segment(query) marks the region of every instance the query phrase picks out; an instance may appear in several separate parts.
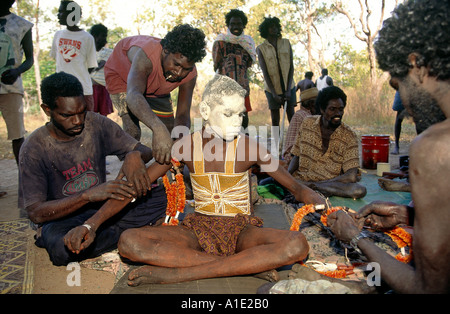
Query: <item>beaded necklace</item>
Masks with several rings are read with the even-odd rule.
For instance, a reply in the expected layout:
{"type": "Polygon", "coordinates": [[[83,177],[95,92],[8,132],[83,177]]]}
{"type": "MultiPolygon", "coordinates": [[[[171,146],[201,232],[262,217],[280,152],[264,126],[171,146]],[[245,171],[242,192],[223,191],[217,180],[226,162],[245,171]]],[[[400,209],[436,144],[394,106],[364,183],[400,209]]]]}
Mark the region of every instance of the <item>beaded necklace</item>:
{"type": "Polygon", "coordinates": [[[167,198],[166,217],[163,225],[168,225],[175,226],[179,224],[179,214],[184,212],[184,209],[186,200],[185,187],[183,177],[180,168],[180,162],[172,158],[172,167],[175,171],[175,176],[172,172],[172,178],[174,180],[170,184],[167,174],[163,176],[163,181],[166,192],[167,198]]]}

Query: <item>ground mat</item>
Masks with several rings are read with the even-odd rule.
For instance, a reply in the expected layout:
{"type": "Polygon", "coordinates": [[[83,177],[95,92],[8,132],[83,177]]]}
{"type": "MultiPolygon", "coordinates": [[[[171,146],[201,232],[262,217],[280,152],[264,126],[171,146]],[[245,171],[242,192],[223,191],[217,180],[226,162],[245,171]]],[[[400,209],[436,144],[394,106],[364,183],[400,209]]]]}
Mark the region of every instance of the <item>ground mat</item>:
{"type": "Polygon", "coordinates": [[[33,268],[30,247],[35,244],[30,243],[30,228],[28,219],[21,219],[5,222],[0,222],[0,294],[28,294],[32,292],[33,284],[33,268]]]}

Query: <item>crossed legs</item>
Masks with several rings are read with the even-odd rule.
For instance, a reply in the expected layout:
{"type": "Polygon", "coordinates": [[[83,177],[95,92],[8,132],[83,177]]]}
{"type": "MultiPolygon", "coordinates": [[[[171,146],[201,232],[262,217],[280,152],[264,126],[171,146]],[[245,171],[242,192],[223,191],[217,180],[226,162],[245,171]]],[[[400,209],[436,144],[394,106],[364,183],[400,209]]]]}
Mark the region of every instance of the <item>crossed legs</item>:
{"type": "Polygon", "coordinates": [[[118,244],[119,251],[122,256],[136,262],[147,264],[131,272],[129,278],[129,285],[138,285],[144,283],[172,283],[209,278],[255,274],[275,269],[282,266],[292,264],[303,259],[307,256],[309,249],[306,239],[300,232],[267,228],[260,228],[249,225],[239,235],[235,254],[225,257],[204,253],[198,243],[195,234],[190,230],[181,226],[168,226],[146,227],[128,230],[123,233],[118,244]]]}

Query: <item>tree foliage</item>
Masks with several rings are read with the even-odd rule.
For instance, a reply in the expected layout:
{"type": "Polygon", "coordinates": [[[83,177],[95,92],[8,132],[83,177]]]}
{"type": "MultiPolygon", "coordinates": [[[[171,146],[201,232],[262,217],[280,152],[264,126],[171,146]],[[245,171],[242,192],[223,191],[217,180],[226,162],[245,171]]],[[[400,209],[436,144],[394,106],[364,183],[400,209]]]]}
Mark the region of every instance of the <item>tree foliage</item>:
{"type": "MultiPolygon", "coordinates": [[[[327,67],[337,85],[351,89],[367,89],[368,79],[371,75],[370,49],[356,50],[339,34],[330,37],[329,31],[333,31],[335,20],[340,8],[344,7],[354,21],[358,21],[359,11],[355,4],[356,10],[351,7],[351,3],[362,3],[361,0],[346,1],[347,6],[337,7],[342,1],[306,0],[194,0],[165,0],[141,1],[142,5],[132,18],[132,29],[124,27],[121,21],[121,13],[112,11],[111,3],[119,0],[93,0],[82,4],[83,14],[80,26],[88,31],[95,23],[103,23],[109,28],[108,43],[111,48],[122,38],[140,33],[161,37],[176,25],[182,23],[187,23],[204,30],[208,43],[208,50],[212,47],[212,43],[218,34],[226,31],[225,15],[230,9],[239,8],[247,14],[248,20],[245,33],[253,37],[257,46],[263,42],[258,30],[260,24],[266,16],[277,16],[281,20],[283,37],[288,38],[293,48],[295,70],[293,78],[297,81],[303,78],[305,72],[312,70],[317,78],[321,68],[327,67]]],[[[59,27],[56,16],[59,1],[55,1],[54,7],[46,11],[40,10],[36,3],[40,0],[16,0],[15,10],[18,14],[32,21],[37,17],[49,25],[47,33],[41,35],[51,40],[55,30],[59,27]]],[[[54,61],[49,57],[48,48],[43,48],[39,57],[39,68],[43,78],[55,70],[54,61]]],[[[32,104],[39,105],[36,92],[36,77],[33,69],[23,75],[25,88],[30,98],[35,98],[32,104]]],[[[256,88],[262,88],[263,82],[259,66],[255,63],[250,72],[250,79],[256,88]]],[[[212,72],[212,64],[197,68],[212,72]]],[[[211,62],[211,56],[206,56],[204,63],[211,62]]],[[[363,33],[359,32],[352,35],[358,38],[363,33]]],[[[377,75],[381,77],[381,71],[377,70],[377,75]]],[[[199,77],[204,75],[201,71],[199,77]]],[[[384,86],[380,90],[385,91],[384,86]]],[[[368,45],[374,44],[369,41],[368,45]]],[[[369,38],[373,41],[373,36],[369,38]]]]}

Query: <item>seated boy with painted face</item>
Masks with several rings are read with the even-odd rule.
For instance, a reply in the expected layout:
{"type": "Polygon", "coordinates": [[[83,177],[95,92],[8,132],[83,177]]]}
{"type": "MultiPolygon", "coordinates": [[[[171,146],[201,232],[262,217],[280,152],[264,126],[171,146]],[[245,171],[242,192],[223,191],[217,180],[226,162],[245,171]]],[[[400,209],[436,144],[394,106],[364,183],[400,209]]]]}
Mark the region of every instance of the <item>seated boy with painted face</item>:
{"type": "MultiPolygon", "coordinates": [[[[123,257],[136,262],[148,264],[130,273],[129,285],[138,285],[142,283],[170,283],[209,278],[261,273],[268,271],[270,279],[277,279],[277,273],[273,269],[300,261],[307,256],[309,249],[306,239],[300,232],[267,228],[262,228],[262,220],[253,215],[250,199],[249,169],[256,164],[287,188],[299,202],[311,204],[324,204],[324,199],[307,187],[297,182],[262,145],[240,132],[243,112],[245,112],[244,100],[245,92],[233,79],[217,74],[206,86],[199,108],[204,122],[201,130],[184,136],[173,145],[172,156],[186,166],[190,170],[195,202],[195,213],[187,214],[181,224],[176,226],[151,226],[125,231],[119,242],[119,252],[123,257]]],[[[105,204],[96,215],[85,222],[91,229],[80,226],[67,236],[69,249],[76,251],[84,249],[95,235],[95,231],[101,223],[121,210],[129,200],[121,201],[112,200],[105,204]]],[[[152,181],[166,173],[170,166],[153,163],[146,169],[152,181]]]]}

